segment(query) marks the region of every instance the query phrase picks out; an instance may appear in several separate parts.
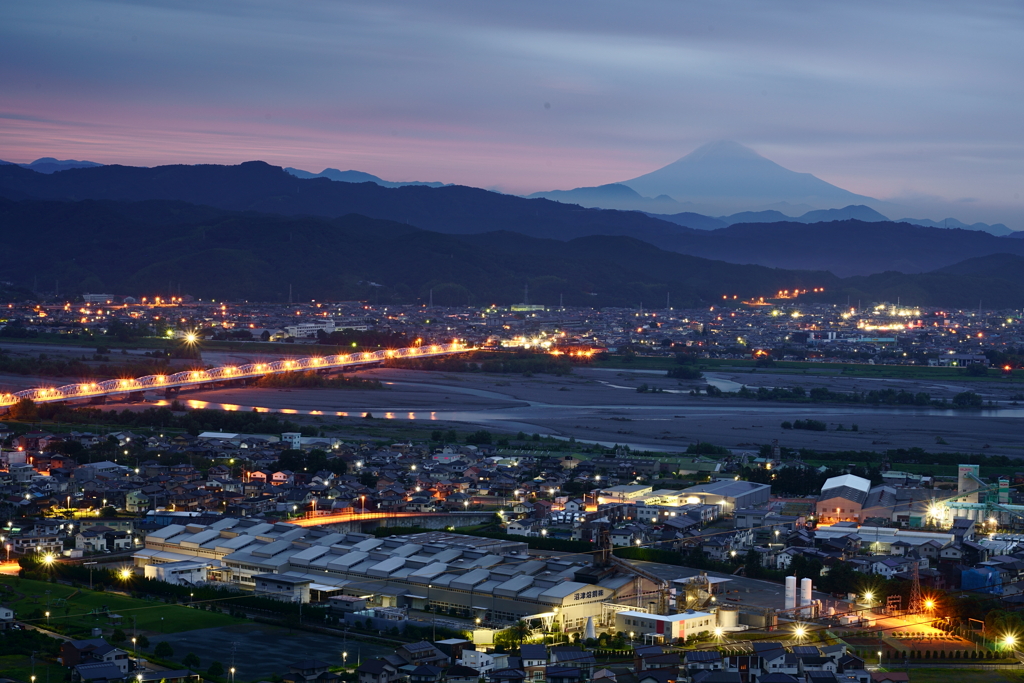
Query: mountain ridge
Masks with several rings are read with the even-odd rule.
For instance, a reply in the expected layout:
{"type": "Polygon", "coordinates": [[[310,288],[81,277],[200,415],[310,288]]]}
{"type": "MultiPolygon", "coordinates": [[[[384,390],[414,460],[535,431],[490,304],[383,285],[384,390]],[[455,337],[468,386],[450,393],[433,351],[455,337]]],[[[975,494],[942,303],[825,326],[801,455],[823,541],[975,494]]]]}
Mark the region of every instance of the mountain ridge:
{"type": "MultiPolygon", "coordinates": [[[[853,296],[867,301],[891,300],[899,296],[918,305],[973,306],[982,297],[994,307],[1024,306],[1024,290],[1003,279],[980,275],[985,268],[966,266],[965,274],[935,272],[912,275],[891,272],[843,279],[827,271],[744,265],[669,251],[629,236],[591,235],[563,241],[499,230],[474,234],[443,234],[400,223],[351,214],[333,218],[237,212],[158,199],[138,203],[109,201],[0,200],[0,220],[7,228],[5,279],[18,283],[60,280],[63,292],[109,291],[153,296],[167,294],[170,288],[202,298],[237,300],[286,301],[291,284],[298,298],[405,303],[423,302],[430,296],[439,305],[504,305],[519,302],[524,282],[529,284],[532,301],[548,305],[633,307],[665,300],[667,293],[680,308],[716,304],[723,295],[766,296],[782,288],[826,288],[806,299],[838,304],[853,296]]],[[[800,228],[818,230],[834,224],[817,224],[800,228]]],[[[935,229],[914,228],[927,235],[935,229]]]]}
{"type": "Polygon", "coordinates": [[[333,181],[354,183],[371,182],[381,186],[390,188],[408,186],[444,187],[446,183],[436,182],[426,182],[416,181],[402,182],[386,181],[375,175],[355,170],[342,171],[334,168],[326,168],[318,174],[291,167],[285,167],[284,170],[288,173],[302,179],[310,179],[323,177],[333,181]]]}

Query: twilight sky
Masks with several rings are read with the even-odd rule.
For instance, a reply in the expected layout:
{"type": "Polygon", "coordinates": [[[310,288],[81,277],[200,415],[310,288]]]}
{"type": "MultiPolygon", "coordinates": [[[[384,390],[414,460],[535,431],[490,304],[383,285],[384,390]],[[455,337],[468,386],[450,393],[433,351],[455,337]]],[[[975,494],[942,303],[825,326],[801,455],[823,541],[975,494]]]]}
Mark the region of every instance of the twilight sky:
{"type": "Polygon", "coordinates": [[[854,192],[903,203],[917,217],[996,221],[1024,230],[1024,4],[1017,2],[878,1],[748,2],[501,2],[190,0],[174,1],[6,0],[0,4],[0,159],[22,163],[43,156],[149,166],[168,163],[235,163],[252,159],[319,172],[324,167],[364,170],[391,180],[439,180],[521,193],[615,182],[654,170],[715,139],[737,140],[790,169],[810,173],[854,192]]]}

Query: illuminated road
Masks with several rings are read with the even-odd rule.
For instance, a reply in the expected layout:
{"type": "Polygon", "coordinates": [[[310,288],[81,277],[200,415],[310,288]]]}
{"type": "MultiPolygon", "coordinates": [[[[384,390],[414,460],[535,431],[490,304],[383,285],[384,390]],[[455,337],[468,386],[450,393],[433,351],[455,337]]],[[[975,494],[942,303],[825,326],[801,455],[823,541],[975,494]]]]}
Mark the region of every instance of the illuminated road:
{"type": "Polygon", "coordinates": [[[305,527],[344,522],[371,520],[390,518],[401,518],[443,516],[441,513],[397,512],[367,512],[365,513],[343,513],[317,516],[289,521],[289,523],[305,527]]]}
{"type": "Polygon", "coordinates": [[[402,518],[447,517],[493,515],[493,511],[478,511],[468,510],[437,513],[411,512],[380,512],[376,511],[361,513],[341,513],[329,515],[324,515],[292,520],[288,520],[289,523],[304,527],[347,522],[370,520],[402,518]]]}
{"type": "Polygon", "coordinates": [[[129,394],[151,390],[201,386],[217,382],[254,378],[286,372],[337,369],[376,363],[391,359],[433,357],[462,353],[473,349],[457,342],[451,344],[383,350],[379,351],[288,359],[265,363],[256,363],[238,366],[223,366],[205,370],[191,370],[168,375],[153,375],[132,379],[117,379],[94,383],[71,384],[59,387],[43,387],[0,395],[0,407],[15,405],[21,399],[30,399],[37,403],[41,403],[129,394]]]}

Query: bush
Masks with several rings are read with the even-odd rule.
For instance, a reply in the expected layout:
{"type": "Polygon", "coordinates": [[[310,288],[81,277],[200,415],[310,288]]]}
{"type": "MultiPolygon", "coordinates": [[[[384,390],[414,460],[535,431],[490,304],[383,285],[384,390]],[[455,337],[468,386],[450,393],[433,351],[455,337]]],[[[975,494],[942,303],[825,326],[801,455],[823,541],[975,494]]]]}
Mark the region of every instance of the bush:
{"type": "Polygon", "coordinates": [[[781,424],[781,428],[784,429],[793,429],[793,423],[789,421],[783,421],[781,424]]]}
{"type": "Polygon", "coordinates": [[[956,394],[952,400],[953,407],[964,408],[979,408],[983,406],[983,400],[981,396],[974,392],[968,391],[967,391],[956,394]]]}
{"type": "Polygon", "coordinates": [[[173,649],[167,641],[161,641],[156,646],[154,650],[154,655],[159,658],[166,659],[173,657],[174,653],[173,649]]]}
{"type": "Polygon", "coordinates": [[[812,419],[808,419],[806,420],[797,420],[793,422],[792,427],[794,429],[800,429],[814,431],[827,431],[827,424],[821,421],[812,419]]]}
{"type": "Polygon", "coordinates": [[[224,673],[224,669],[223,664],[217,661],[213,661],[206,671],[211,676],[222,676],[224,673]]]}
{"type": "Polygon", "coordinates": [[[486,430],[480,430],[467,436],[466,441],[467,444],[476,445],[486,445],[492,443],[492,434],[486,430]]]}

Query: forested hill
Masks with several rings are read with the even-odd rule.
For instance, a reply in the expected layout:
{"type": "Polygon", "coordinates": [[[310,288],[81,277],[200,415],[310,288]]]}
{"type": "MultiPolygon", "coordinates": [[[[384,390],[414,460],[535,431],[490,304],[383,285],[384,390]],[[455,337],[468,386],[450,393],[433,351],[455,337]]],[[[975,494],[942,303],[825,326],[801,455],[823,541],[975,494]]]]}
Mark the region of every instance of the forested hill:
{"type": "Polygon", "coordinates": [[[331,218],[353,213],[411,225],[427,230],[460,234],[507,230],[523,234],[564,240],[596,234],[628,235],[648,241],[664,236],[685,233],[691,229],[634,212],[583,208],[542,199],[528,199],[463,186],[429,187],[423,186],[383,187],[372,182],[360,183],[336,182],[326,178],[300,179],[279,168],[259,161],[232,166],[206,165],[179,165],[148,168],[117,166],[70,170],[46,175],[13,166],[0,166],[0,196],[12,199],[34,198],[67,201],[91,199],[135,202],[145,200],[174,200],[235,211],[253,211],[286,215],[313,215],[331,218]]]}
{"type": "Polygon", "coordinates": [[[999,237],[975,230],[945,229],[885,221],[842,220],[808,224],[804,222],[741,223],[715,230],[697,230],[638,212],[592,209],[540,199],[528,199],[467,187],[383,187],[374,183],[337,182],[324,178],[301,179],[264,162],[249,162],[234,166],[202,165],[147,168],[109,166],[65,170],[47,175],[15,166],[0,166],[0,197],[66,201],[99,200],[120,216],[164,225],[209,219],[226,211],[334,218],[353,213],[447,234],[477,234],[502,231],[565,241],[593,235],[618,235],[632,237],[671,251],[735,263],[799,270],[827,270],[841,277],[885,272],[922,273],[950,266],[966,259],[1002,253],[1024,256],[1024,240],[999,237]],[[178,213],[150,212],[145,201],[178,201],[178,213]]]}
{"type": "Polygon", "coordinates": [[[62,292],[113,292],[138,296],[166,294],[170,288],[202,298],[286,301],[290,285],[297,299],[361,299],[379,303],[414,303],[432,296],[438,305],[509,304],[522,301],[523,286],[529,283],[531,303],[577,306],[663,306],[668,294],[676,307],[721,303],[723,297],[763,297],[782,289],[825,287],[818,300],[844,303],[849,298],[867,301],[897,299],[922,305],[975,306],[981,297],[992,307],[1024,305],[1024,289],[969,268],[967,272],[908,275],[893,273],[843,280],[826,271],[790,270],[728,263],[667,251],[631,237],[598,235],[564,241],[531,237],[507,231],[470,235],[447,235],[399,223],[352,214],[333,219],[240,212],[164,200],[130,203],[111,200],[73,202],[0,199],[0,222],[5,228],[5,256],[0,279],[21,287],[60,280],[62,292]]]}

